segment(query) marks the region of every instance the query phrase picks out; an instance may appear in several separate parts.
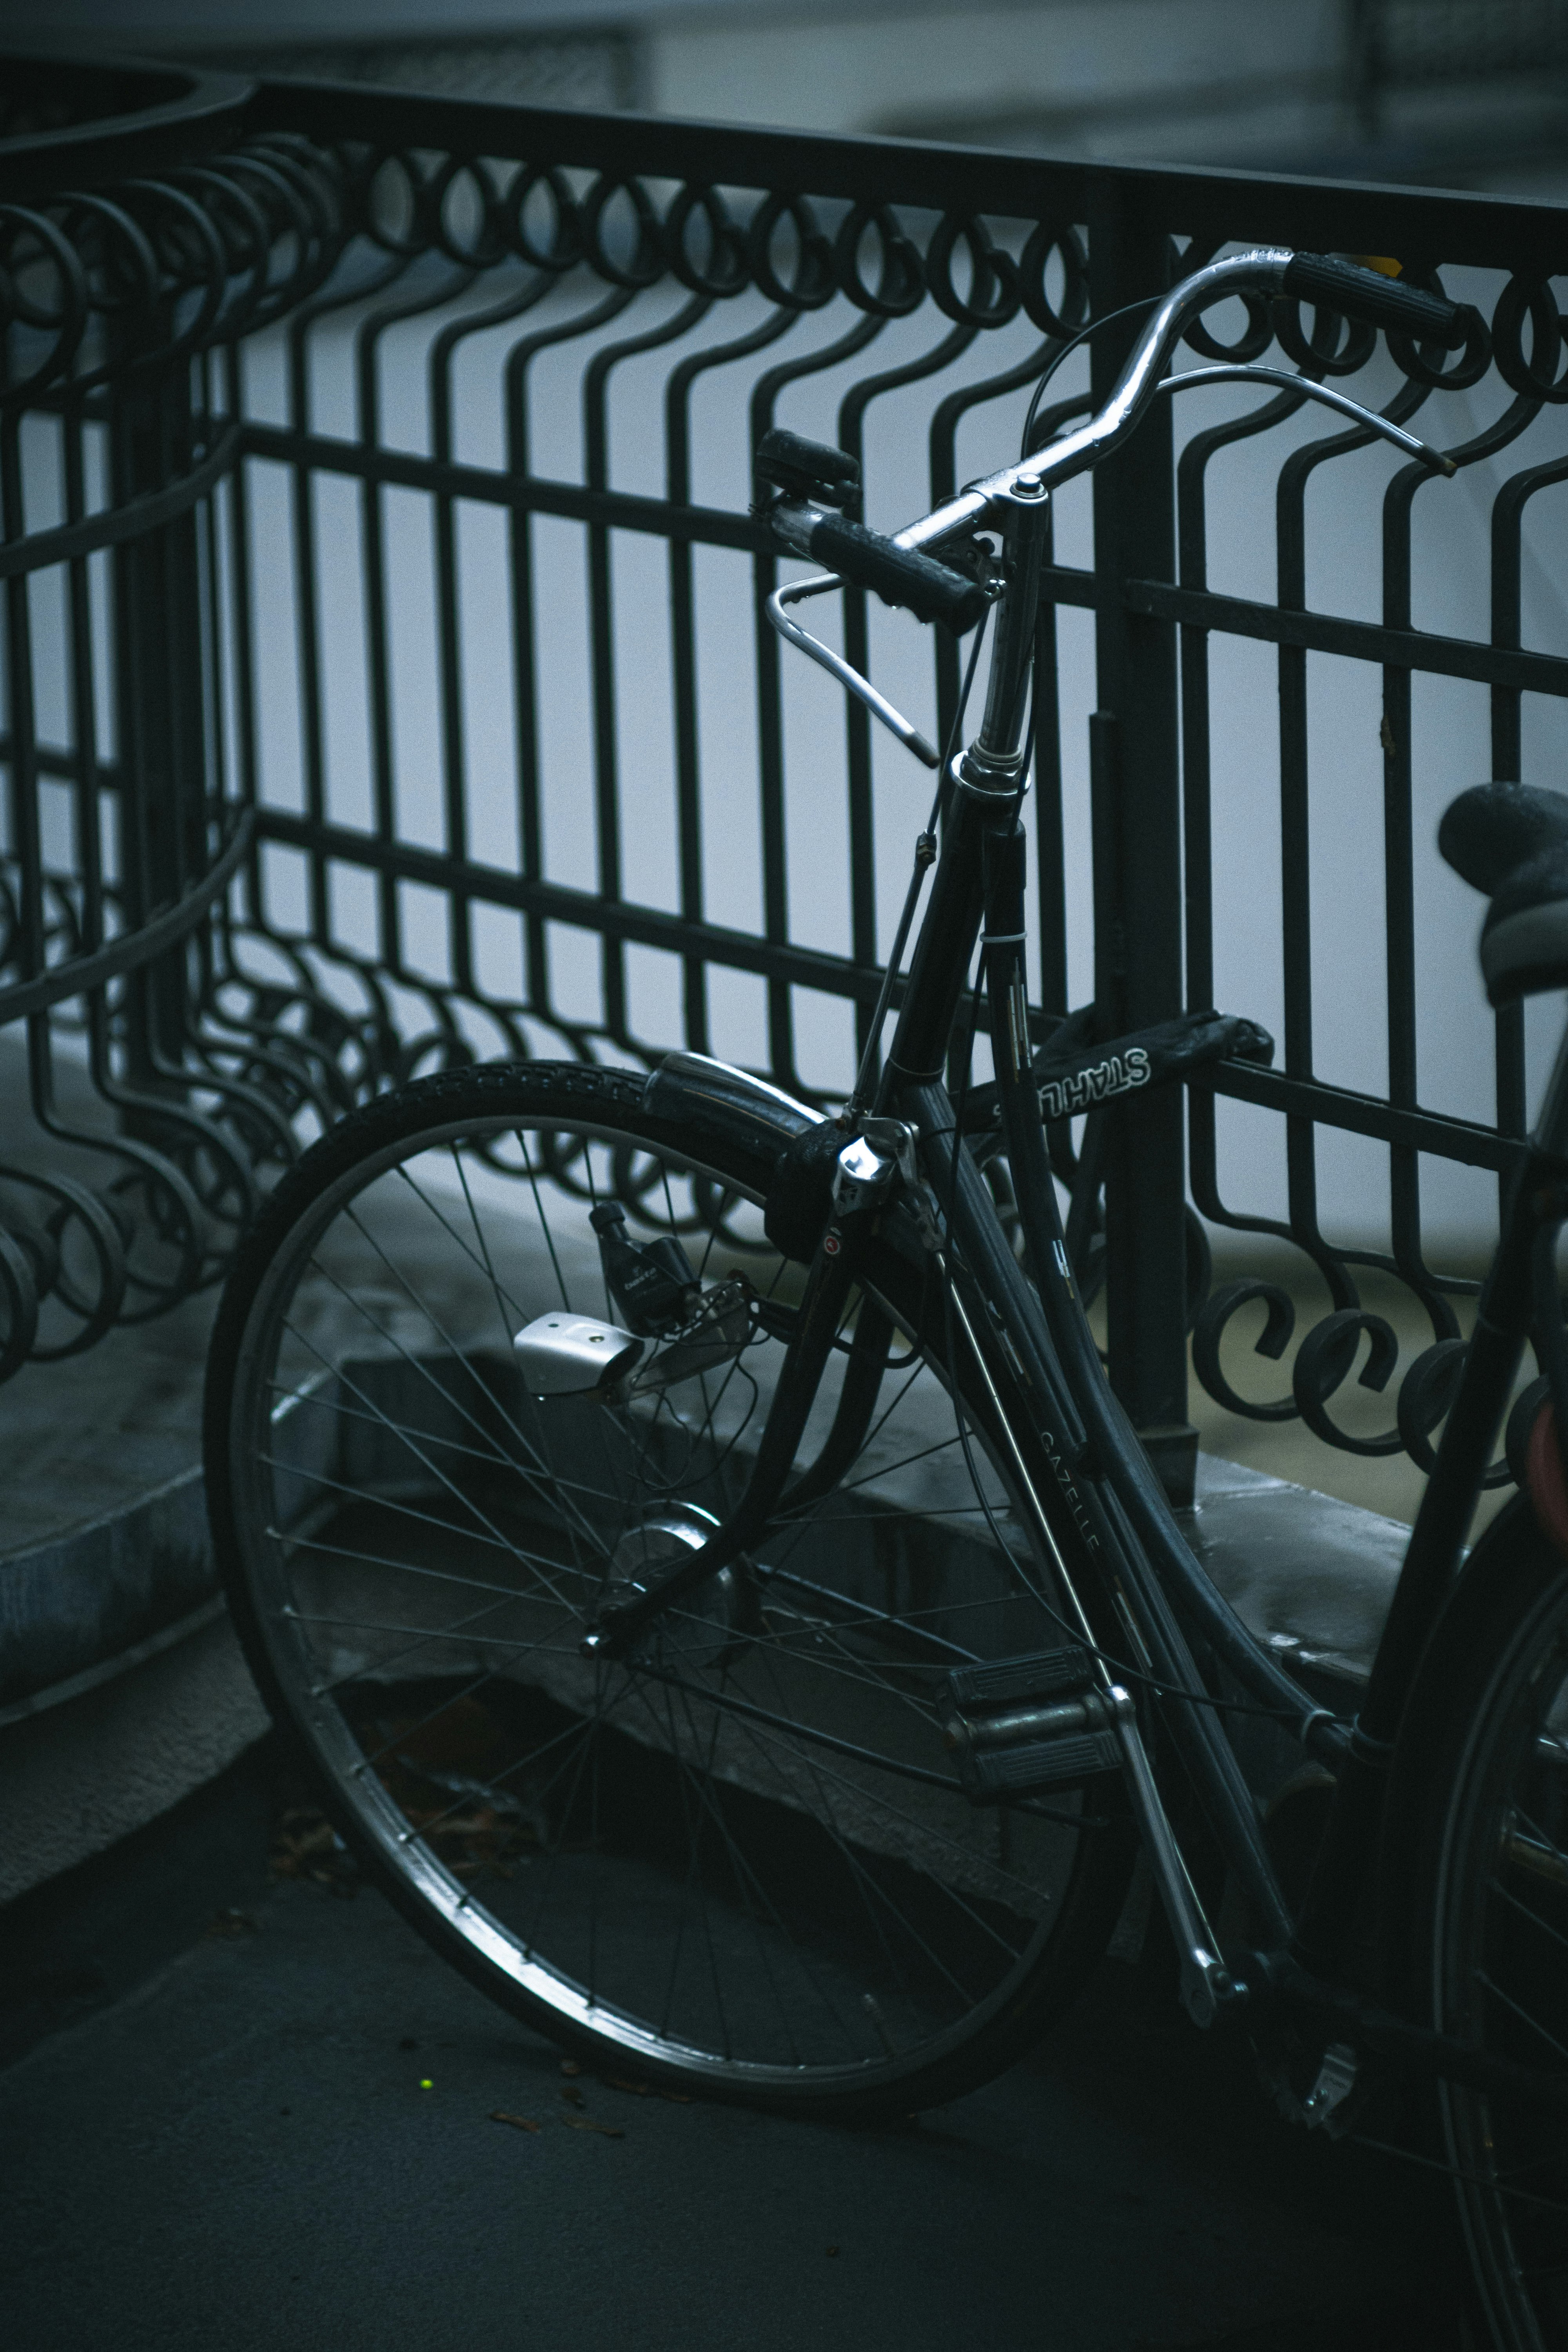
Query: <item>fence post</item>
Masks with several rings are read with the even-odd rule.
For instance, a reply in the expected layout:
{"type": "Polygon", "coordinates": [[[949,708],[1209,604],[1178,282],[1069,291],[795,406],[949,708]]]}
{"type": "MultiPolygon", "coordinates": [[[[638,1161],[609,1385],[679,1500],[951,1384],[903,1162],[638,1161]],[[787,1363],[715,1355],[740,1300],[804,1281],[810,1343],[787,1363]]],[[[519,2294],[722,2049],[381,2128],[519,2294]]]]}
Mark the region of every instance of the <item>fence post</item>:
{"type": "MultiPolygon", "coordinates": [[[[1093,477],[1099,722],[1095,730],[1097,932],[1110,914],[1114,935],[1097,939],[1097,1001],[1105,1033],[1171,1018],[1183,1009],[1180,772],[1174,630],[1170,624],[1128,612],[1121,590],[1128,578],[1171,580],[1174,564],[1173,442],[1170,402],[1158,401],[1127,448],[1093,477]],[[1097,869],[1107,856],[1115,857],[1111,875],[1097,869]]],[[[1184,1099],[1178,1090],[1121,1100],[1109,1117],[1106,1192],[1110,1376],[1174,1503],[1191,1502],[1198,1439],[1187,1418],[1184,1099]]],[[[1136,200],[1110,175],[1092,175],[1089,216],[1091,313],[1099,318],[1168,283],[1168,238],[1135,211],[1136,200]]],[[[1103,404],[1149,312],[1142,311],[1097,335],[1090,345],[1094,400],[1103,404]]]]}
{"type": "MultiPolygon", "coordinates": [[[[180,894],[206,863],[206,733],[197,526],[188,510],[117,547],[113,561],[121,886],[126,926],[137,928],[180,894]]],[[[192,463],[193,420],[189,358],[183,352],[150,359],[158,336],[172,338],[173,319],[163,314],[124,354],[127,371],[110,409],[110,468],[117,503],[164,488],[192,463]]],[[[126,1075],[140,1094],[184,1097],[181,1080],[190,1014],[186,950],[182,944],[129,976],[126,987],[126,1075]]]]}

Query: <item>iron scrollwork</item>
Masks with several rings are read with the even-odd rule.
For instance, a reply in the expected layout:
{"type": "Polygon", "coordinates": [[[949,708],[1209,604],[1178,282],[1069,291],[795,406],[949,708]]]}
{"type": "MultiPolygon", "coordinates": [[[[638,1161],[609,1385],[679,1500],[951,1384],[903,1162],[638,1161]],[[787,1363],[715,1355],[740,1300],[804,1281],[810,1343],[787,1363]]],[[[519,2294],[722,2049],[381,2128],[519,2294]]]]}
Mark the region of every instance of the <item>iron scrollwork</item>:
{"type": "MultiPolygon", "coordinates": [[[[529,479],[531,373],[546,352],[580,341],[590,405],[624,353],[671,352],[665,391],[681,915],[656,936],[682,971],[684,1042],[710,1051],[708,984],[726,956],[705,915],[690,556],[710,524],[690,506],[690,392],[698,378],[759,358],[735,383],[753,418],[895,331],[927,340],[843,394],[839,437],[858,448],[873,402],[943,373],[984,337],[1036,331],[935,399],[929,429],[932,498],[952,488],[964,415],[1026,388],[1086,322],[1098,257],[1075,207],[1052,183],[1033,217],[969,199],[921,209],[901,195],[823,194],[796,180],[737,189],[715,167],[708,133],[685,131],[682,170],[661,176],[595,160],[510,158],[380,137],[367,95],[331,143],[280,129],[159,180],[0,211],[5,584],[16,646],[26,656],[26,582],[47,557],[80,581],[103,559],[133,594],[137,550],[182,570],[207,729],[194,759],[157,697],[180,810],[161,883],[189,890],[218,866],[238,809],[253,811],[258,838],[201,924],[54,1011],[41,1055],[75,1051],[113,1115],[110,1129],[55,1116],[58,1138],[110,1164],[96,1184],[32,1170],[0,1171],[0,1379],[211,1282],[266,1181],[300,1140],[386,1085],[489,1054],[653,1060],[668,1038],[644,1037],[627,1007],[624,918],[654,919],[608,866],[596,892],[549,898],[537,774],[538,604],[531,509],[501,498],[503,477],[529,479]],[[336,472],[361,498],[371,589],[384,593],[386,449],[373,404],[337,442],[297,403],[318,331],[357,336],[362,404],[393,329],[428,320],[434,405],[467,337],[521,324],[494,372],[505,406],[507,458],[489,469],[510,536],[521,885],[509,896],[471,858],[446,886],[449,968],[436,974],[405,948],[399,889],[430,867],[400,830],[384,744],[374,826],[357,845],[315,799],[283,812],[258,784],[244,466],[261,444],[242,381],[251,352],[286,350],[297,402],[267,449],[291,467],[307,527],[310,483],[336,472]],[[45,420],[73,464],[96,442],[121,451],[109,497],[81,501],[66,550],[26,511],[21,420],[45,420]],[[510,992],[480,983],[470,926],[488,896],[521,929],[523,983],[510,992]],[[551,922],[598,936],[603,1001],[584,1013],[552,979],[551,922]],[[356,864],[376,896],[376,946],[342,935],[331,908],[331,877],[356,864]],[[302,860],[309,913],[286,922],[272,910],[268,845],[302,860]],[[702,341],[708,313],[732,303],[747,321],[725,341],[702,341]],[[806,322],[838,305],[837,320],[806,350],[806,322]],[[759,355],[794,333],[782,362],[759,355]]],[[[1327,1243],[1304,1194],[1274,1223],[1230,1209],[1215,1175],[1210,1094],[1195,1089],[1186,1315],[1198,1381],[1226,1409],[1259,1422],[1301,1421],[1329,1445],[1428,1462],[1463,1360],[1452,1282],[1429,1273],[1413,1224],[1375,1265],[1417,1298],[1433,1336],[1399,1382],[1391,1427],[1359,1436],[1334,1412],[1347,1381],[1386,1393],[1398,1359],[1392,1323],[1363,1304],[1353,1253],[1327,1243]],[[1328,1286],[1328,1314],[1298,1338],[1296,1287],[1257,1275],[1213,1287],[1207,1227],[1268,1231],[1328,1286]],[[1262,1307],[1257,1352],[1291,1369],[1278,1396],[1247,1398],[1221,1362],[1240,1315],[1262,1307]]],[[[5,755],[23,816],[0,854],[0,1025],[8,992],[156,928],[171,893],[44,853],[35,814],[45,785],[73,796],[78,815],[170,799],[134,762],[123,723],[100,750],[80,695],[72,741],[49,745],[15,703],[5,755]]],[[[1548,280],[1514,270],[1463,352],[1447,357],[1293,304],[1248,301],[1238,331],[1195,321],[1186,341],[1200,360],[1243,364],[1273,350],[1304,378],[1352,377],[1386,351],[1399,416],[1497,375],[1529,419],[1568,400],[1563,323],[1548,280]]],[[[781,717],[767,651],[759,655],[764,918],[748,961],[767,991],[770,1074],[801,1092],[790,992],[815,985],[866,1012],[879,987],[871,764],[850,721],[854,952],[789,969],[781,717]]],[[[1036,747],[1046,1015],[1066,1013],[1062,772],[1048,610],[1036,747]]],[[[1104,1111],[1074,1153],[1065,1120],[1052,1151],[1074,1193],[1068,1233],[1087,1288],[1103,1273],[1104,1111]]],[[[607,553],[595,593],[598,824],[607,838],[619,824],[607,553]]],[[[1202,548],[1203,469],[1214,449],[1285,422],[1300,404],[1288,393],[1182,457],[1183,549],[1202,548]]],[[[1205,790],[1201,622],[1184,622],[1189,844],[1205,790]]],[[[399,478],[451,532],[450,450],[399,458],[399,478]]],[[[1286,1030],[1291,1118],[1333,1120],[1286,1030]]],[[[1101,572],[1054,573],[1063,603],[1116,596],[1108,551],[1101,572]]],[[[581,487],[614,500],[601,413],[581,487]]],[[[937,649],[936,691],[944,722],[958,695],[952,650],[937,649]]],[[[1189,952],[1188,1003],[1212,1003],[1199,946],[1189,952]]],[[[447,799],[466,823],[464,771],[447,748],[447,799]]],[[[1213,919],[1189,857],[1189,931],[1213,919]]],[[[1212,228],[1171,263],[1184,269],[1223,244],[1212,228]]],[[[1074,394],[1040,421],[1051,433],[1085,404],[1074,394]]]]}

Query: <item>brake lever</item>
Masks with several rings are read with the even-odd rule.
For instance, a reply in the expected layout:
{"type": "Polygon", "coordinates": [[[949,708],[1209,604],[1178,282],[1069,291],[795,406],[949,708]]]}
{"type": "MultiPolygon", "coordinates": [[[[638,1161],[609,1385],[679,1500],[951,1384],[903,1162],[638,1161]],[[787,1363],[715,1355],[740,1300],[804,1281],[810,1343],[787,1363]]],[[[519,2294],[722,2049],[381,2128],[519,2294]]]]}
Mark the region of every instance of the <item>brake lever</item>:
{"type": "Polygon", "coordinates": [[[785,606],[846,585],[837,574],[816,574],[775,590],[766,600],[766,614],[772,626],[786,641],[820,665],[928,768],[934,771],[941,766],[941,753],[909,719],[898,710],[860,672],[787,614],[785,606]]]}

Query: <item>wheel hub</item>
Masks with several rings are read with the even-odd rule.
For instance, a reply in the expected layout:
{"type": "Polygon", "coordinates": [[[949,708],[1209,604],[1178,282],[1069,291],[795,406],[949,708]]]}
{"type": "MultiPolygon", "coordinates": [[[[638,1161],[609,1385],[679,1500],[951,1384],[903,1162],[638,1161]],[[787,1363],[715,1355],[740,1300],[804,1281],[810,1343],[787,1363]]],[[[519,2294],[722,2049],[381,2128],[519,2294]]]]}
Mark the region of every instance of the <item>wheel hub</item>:
{"type": "MultiPolygon", "coordinates": [[[[752,1580],[744,1559],[722,1568],[653,1621],[631,1654],[654,1655],[650,1646],[685,1664],[722,1665],[739,1646],[752,1612],[752,1580]]],[[[598,1602],[602,1611],[632,1600],[710,1539],[721,1523],[710,1513],[695,1505],[680,1501],[652,1507],[625,1530],[610,1557],[598,1602]]]]}

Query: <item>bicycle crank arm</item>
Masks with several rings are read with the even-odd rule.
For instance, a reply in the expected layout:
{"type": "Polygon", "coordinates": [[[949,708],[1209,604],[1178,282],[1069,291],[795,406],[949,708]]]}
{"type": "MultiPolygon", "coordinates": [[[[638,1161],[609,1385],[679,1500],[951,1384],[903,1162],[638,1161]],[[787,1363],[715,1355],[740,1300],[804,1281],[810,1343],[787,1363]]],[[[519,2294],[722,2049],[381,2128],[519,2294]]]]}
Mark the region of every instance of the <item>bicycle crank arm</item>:
{"type": "Polygon", "coordinates": [[[950,1711],[943,1733],[965,1793],[975,1805],[1002,1802],[1120,1767],[1179,1954],[1181,1999],[1191,2019],[1204,2028],[1247,1993],[1226,1969],[1164,1811],[1138,1727],[1135,1705],[1124,1688],[1108,1679],[1103,1663],[1086,1646],[957,1667],[944,1685],[950,1711]]]}
{"type": "Polygon", "coordinates": [[[1208,2028],[1227,2010],[1246,2000],[1249,1987],[1233,1976],[1218,1956],[1217,1942],[1202,1907],[1162,1801],[1137,1722],[1135,1705],[1125,1689],[1114,1685],[1104,1696],[1114,1716],[1121,1754],[1123,1780],[1152,1867],[1179,1957],[1180,1998],[1191,2020],[1201,2028],[1208,2028]]]}

